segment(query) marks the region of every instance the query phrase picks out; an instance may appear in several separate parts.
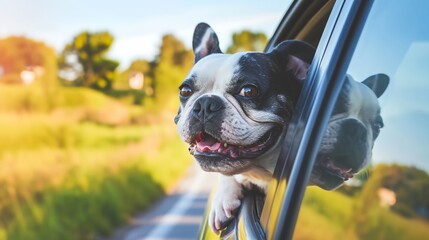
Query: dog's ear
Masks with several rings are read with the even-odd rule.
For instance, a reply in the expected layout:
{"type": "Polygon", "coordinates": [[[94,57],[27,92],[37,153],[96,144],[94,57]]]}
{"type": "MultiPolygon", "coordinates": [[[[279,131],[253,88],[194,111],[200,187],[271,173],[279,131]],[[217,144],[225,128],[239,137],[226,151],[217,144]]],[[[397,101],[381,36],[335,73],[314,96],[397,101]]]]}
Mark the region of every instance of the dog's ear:
{"type": "Polygon", "coordinates": [[[389,82],[389,77],[385,74],[380,73],[380,74],[373,75],[364,80],[362,83],[367,86],[374,92],[378,99],[383,93],[384,93],[388,86],[389,82]]]}
{"type": "Polygon", "coordinates": [[[193,39],[193,49],[195,57],[194,62],[196,63],[197,62],[204,57],[210,54],[215,53],[222,53],[219,47],[219,43],[218,38],[215,32],[214,31],[208,24],[204,23],[199,23],[196,27],[194,32],[193,39]]]}
{"type": "Polygon", "coordinates": [[[284,66],[286,70],[290,72],[302,83],[306,79],[308,70],[314,55],[315,51],[313,47],[305,42],[301,41],[292,40],[288,40],[281,43],[269,53],[275,60],[275,61],[279,63],[280,67],[284,66]]]}

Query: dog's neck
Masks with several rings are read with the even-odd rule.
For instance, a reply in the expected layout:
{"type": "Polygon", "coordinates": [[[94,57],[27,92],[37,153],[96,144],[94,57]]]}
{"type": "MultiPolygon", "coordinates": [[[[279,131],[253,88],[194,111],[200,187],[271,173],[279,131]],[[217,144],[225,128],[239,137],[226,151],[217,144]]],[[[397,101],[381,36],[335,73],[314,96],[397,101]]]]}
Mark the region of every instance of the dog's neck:
{"type": "Polygon", "coordinates": [[[281,148],[278,145],[274,150],[267,154],[265,160],[258,162],[258,164],[253,166],[246,172],[240,174],[234,175],[235,179],[242,184],[247,188],[251,188],[254,184],[266,193],[269,182],[271,181],[275,166],[280,153],[281,148]]]}
{"type": "Polygon", "coordinates": [[[266,193],[268,185],[268,184],[272,178],[272,173],[265,169],[261,167],[257,167],[256,166],[251,169],[251,170],[240,174],[234,175],[234,178],[245,187],[245,188],[250,189],[255,185],[266,193]]]}

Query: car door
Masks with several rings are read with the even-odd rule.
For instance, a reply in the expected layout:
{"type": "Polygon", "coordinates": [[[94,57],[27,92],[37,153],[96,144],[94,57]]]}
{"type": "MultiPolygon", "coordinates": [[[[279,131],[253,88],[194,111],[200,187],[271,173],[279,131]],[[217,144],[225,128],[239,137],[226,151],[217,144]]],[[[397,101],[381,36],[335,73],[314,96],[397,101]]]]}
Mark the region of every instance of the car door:
{"type": "Polygon", "coordinates": [[[316,51],[309,74],[303,89],[294,114],[293,124],[289,127],[284,146],[284,150],[281,155],[274,175],[275,179],[267,195],[261,218],[261,223],[264,227],[267,239],[288,239],[292,237],[297,215],[299,211],[302,197],[310,177],[313,165],[318,152],[320,142],[325,132],[336,99],[341,90],[346,70],[339,67],[346,62],[343,50],[352,48],[366,18],[367,13],[371,7],[371,1],[336,1],[333,6],[316,51]]]}
{"type": "Polygon", "coordinates": [[[353,239],[425,239],[429,234],[429,170],[428,157],[429,133],[427,129],[429,122],[429,32],[427,28],[429,18],[424,9],[428,9],[429,3],[424,1],[337,1],[334,7],[315,57],[307,86],[299,103],[295,129],[288,129],[293,134],[277,171],[278,177],[267,197],[261,219],[261,223],[265,231],[267,239],[299,239],[337,239],[346,237],[353,239]],[[336,108],[342,100],[341,94],[348,75],[361,82],[368,77],[381,74],[391,80],[385,92],[379,99],[383,121],[376,128],[384,126],[372,149],[372,162],[365,169],[334,191],[327,191],[315,186],[307,187],[315,168],[323,139],[336,108]],[[299,214],[296,231],[293,235],[297,213],[299,214]],[[334,26],[329,30],[330,22],[334,26]]]}

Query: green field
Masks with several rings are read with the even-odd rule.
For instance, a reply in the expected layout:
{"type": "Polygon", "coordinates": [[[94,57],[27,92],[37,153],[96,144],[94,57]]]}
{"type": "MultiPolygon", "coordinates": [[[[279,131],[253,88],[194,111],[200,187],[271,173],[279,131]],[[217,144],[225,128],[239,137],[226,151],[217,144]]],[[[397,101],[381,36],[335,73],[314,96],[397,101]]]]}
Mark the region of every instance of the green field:
{"type": "Polygon", "coordinates": [[[0,101],[0,183],[0,239],[91,239],[109,235],[114,228],[124,224],[131,215],[146,208],[174,185],[175,181],[184,174],[191,161],[187,149],[178,138],[173,121],[174,113],[149,110],[123,103],[93,90],[81,88],[58,88],[53,98],[46,98],[41,88],[25,86],[0,86],[0,93],[6,101],[0,101]]]}
{"type": "Polygon", "coordinates": [[[429,222],[419,218],[406,218],[384,207],[376,206],[366,206],[362,208],[358,204],[361,199],[357,196],[352,198],[339,192],[328,192],[315,187],[309,187],[306,193],[300,212],[294,235],[294,239],[321,239],[325,240],[330,239],[366,239],[370,240],[375,239],[388,239],[421,240],[426,239],[429,235],[429,222]]]}

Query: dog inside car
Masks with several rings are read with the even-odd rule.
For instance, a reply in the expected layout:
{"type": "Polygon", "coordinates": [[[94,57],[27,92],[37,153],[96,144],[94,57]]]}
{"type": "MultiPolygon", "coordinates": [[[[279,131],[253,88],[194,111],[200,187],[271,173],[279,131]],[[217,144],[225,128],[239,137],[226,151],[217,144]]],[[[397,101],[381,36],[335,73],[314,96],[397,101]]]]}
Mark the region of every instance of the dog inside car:
{"type": "MultiPolygon", "coordinates": [[[[256,187],[265,192],[271,178],[280,152],[282,140],[288,127],[290,119],[314,54],[314,48],[303,41],[284,41],[269,53],[251,52],[244,52],[232,54],[225,54],[221,52],[217,35],[209,25],[200,22],[195,29],[193,39],[193,49],[195,57],[194,66],[180,86],[180,106],[175,121],[180,136],[189,146],[189,150],[204,171],[220,172],[218,189],[211,206],[209,224],[213,231],[218,233],[223,223],[233,216],[233,211],[240,206],[244,189],[256,187]]],[[[368,131],[359,130],[359,140],[366,146],[355,149],[358,151],[371,151],[375,134],[383,124],[373,123],[373,119],[378,119],[380,113],[377,98],[384,90],[382,84],[378,84],[377,78],[367,82],[377,86],[380,93],[371,95],[371,89],[350,79],[343,105],[339,103],[338,111],[347,109],[335,118],[341,119],[347,116],[356,120],[344,121],[331,121],[321,152],[323,153],[317,163],[311,182],[325,189],[334,189],[363,167],[369,153],[365,153],[365,159],[355,160],[360,162],[350,166],[341,162],[343,156],[335,149],[342,144],[333,140],[345,137],[349,133],[353,135],[352,131],[336,134],[338,130],[357,122],[368,131]],[[355,101],[364,101],[361,107],[371,107],[371,111],[362,114],[354,112],[355,101]],[[366,93],[361,95],[359,90],[363,86],[366,93]]],[[[352,137],[348,142],[353,143],[352,137]]]]}

